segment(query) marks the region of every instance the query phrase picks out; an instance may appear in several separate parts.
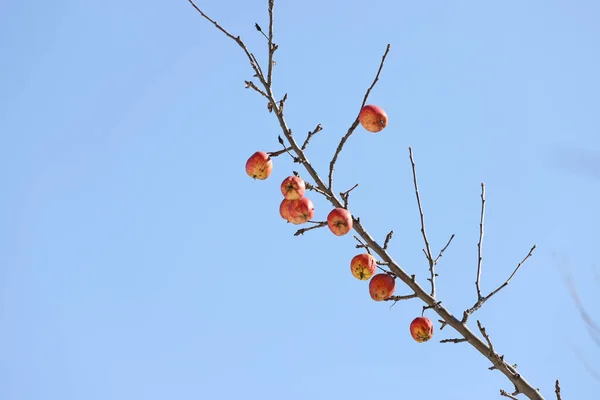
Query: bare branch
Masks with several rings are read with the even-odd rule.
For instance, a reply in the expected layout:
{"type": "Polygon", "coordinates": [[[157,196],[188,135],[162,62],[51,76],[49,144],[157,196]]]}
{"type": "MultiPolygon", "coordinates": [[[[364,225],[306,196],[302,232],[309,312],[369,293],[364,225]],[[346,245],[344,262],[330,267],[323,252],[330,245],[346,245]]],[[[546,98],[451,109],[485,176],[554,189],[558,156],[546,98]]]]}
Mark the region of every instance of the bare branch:
{"type": "Polygon", "coordinates": [[[268,99],[268,97],[266,93],[259,88],[251,81],[244,81],[246,85],[246,88],[250,88],[256,91],[263,96],[268,99]]]}
{"type": "Polygon", "coordinates": [[[417,296],[416,294],[410,294],[412,295],[396,296],[392,296],[386,299],[383,300],[386,301],[393,301],[395,302],[403,300],[408,300],[414,298],[418,297],[417,296]]]}
{"type": "Polygon", "coordinates": [[[440,343],[462,343],[467,341],[467,339],[463,338],[455,338],[451,339],[446,339],[440,340],[440,343]]]}
{"type": "Polygon", "coordinates": [[[387,250],[388,245],[390,241],[392,238],[394,232],[392,229],[387,235],[385,239],[383,249],[386,250],[387,250]]]}
{"type": "Polygon", "coordinates": [[[482,245],[484,233],[484,226],[485,204],[485,185],[482,181],[481,186],[481,215],[480,220],[479,239],[477,247],[478,247],[478,257],[477,272],[476,287],[478,300],[482,298],[480,284],[481,271],[482,255],[482,245]]]}
{"type": "Polygon", "coordinates": [[[281,150],[272,152],[268,152],[267,154],[272,157],[276,157],[284,153],[289,153],[290,150],[292,150],[291,147],[287,147],[281,150]]]}
{"type": "Polygon", "coordinates": [[[368,245],[363,242],[360,238],[355,235],[354,234],[354,238],[360,243],[357,245],[356,244],[356,248],[363,248],[368,252],[366,253],[371,254],[371,252],[368,245]]]}
{"type": "Polygon", "coordinates": [[[442,256],[445,251],[449,246],[455,236],[455,234],[452,234],[449,240],[446,245],[442,248],[439,254],[434,261],[434,265],[437,265],[437,263],[442,256]]]}
{"type": "Polygon", "coordinates": [[[425,252],[429,265],[430,272],[430,276],[429,280],[431,285],[431,289],[430,293],[433,298],[436,294],[435,287],[435,264],[434,260],[432,256],[430,245],[427,236],[425,226],[424,216],[421,203],[417,180],[416,168],[414,160],[412,151],[412,147],[409,147],[409,156],[411,164],[413,176],[413,180],[417,202],[420,216],[421,228],[421,232],[424,240],[425,246],[425,252]]]}
{"type": "Polygon", "coordinates": [[[562,400],[561,394],[561,390],[558,378],[555,383],[555,392],[557,399],[558,400],[562,400]]]}
{"type": "Polygon", "coordinates": [[[307,221],[315,224],[314,226],[307,228],[303,228],[298,230],[294,235],[295,236],[303,235],[305,232],[323,227],[327,225],[327,222],[325,221],[321,222],[307,221]]]}
{"type": "Polygon", "coordinates": [[[351,188],[345,192],[340,192],[340,195],[344,203],[344,204],[343,208],[347,209],[349,196],[350,192],[360,185],[357,183],[351,188]]]}
{"type": "Polygon", "coordinates": [[[465,324],[471,314],[476,311],[487,301],[496,294],[502,289],[507,286],[521,266],[526,262],[526,260],[532,256],[533,252],[536,248],[536,245],[534,244],[525,258],[520,262],[512,273],[509,277],[504,283],[484,297],[480,297],[474,305],[474,306],[464,312],[462,322],[465,324]]]}
{"type": "Polygon", "coordinates": [[[273,13],[274,5],[274,0],[269,0],[269,5],[268,9],[269,17],[269,32],[268,37],[269,45],[268,68],[267,81],[267,85],[270,89],[272,85],[272,75],[273,67],[274,63],[273,58],[274,53],[277,47],[273,42],[273,37],[274,17],[273,13]]]}
{"type": "Polygon", "coordinates": [[[353,133],[359,123],[359,118],[360,112],[366,103],[366,102],[371,91],[375,85],[377,83],[385,61],[390,49],[391,45],[389,43],[386,48],[385,52],[383,56],[377,73],[375,78],[371,85],[368,89],[365,95],[357,116],[355,120],[348,130],[346,134],[342,138],[330,163],[328,186],[329,189],[332,189],[333,181],[333,175],[337,159],[342,150],[344,145],[349,138],[353,133]]]}
{"type": "Polygon", "coordinates": [[[486,329],[484,328],[479,320],[477,320],[477,324],[480,331],[486,340],[488,344],[490,351],[492,355],[495,354],[495,349],[494,351],[493,345],[489,336],[486,332],[486,329]]]}
{"type": "Polygon", "coordinates": [[[319,123],[313,131],[309,131],[307,137],[305,141],[301,147],[302,150],[305,150],[309,142],[313,135],[314,135],[322,130],[322,125],[320,124],[319,123]]]}
{"type": "Polygon", "coordinates": [[[501,395],[505,397],[507,397],[514,400],[520,400],[516,397],[515,397],[512,395],[501,389],[500,392],[501,395]]]}
{"type": "MultiPolygon", "coordinates": [[[[342,139],[330,164],[329,177],[329,187],[322,179],[306,157],[303,150],[296,142],[276,100],[270,85],[254,55],[250,53],[241,39],[230,34],[213,20],[209,18],[194,4],[192,0],[188,0],[201,15],[238,44],[245,53],[249,60],[269,99],[269,109],[273,111],[286,138],[293,152],[297,156],[294,161],[301,163],[315,183],[313,187],[323,194],[331,202],[334,207],[342,207],[342,203],[331,190],[334,165],[344,144],[359,123],[358,118],[348,132],[342,139]]],[[[409,275],[372,237],[362,225],[359,218],[355,216],[353,229],[364,242],[389,268],[391,273],[405,284],[414,292],[414,296],[420,299],[426,304],[432,306],[437,303],[436,299],[429,294],[416,282],[415,275],[409,275]]],[[[438,305],[434,309],[446,325],[450,325],[470,343],[478,352],[491,361],[496,360],[487,345],[463,323],[455,317],[444,306],[438,305]]],[[[505,375],[523,394],[534,400],[544,400],[537,389],[519,375],[514,373],[508,366],[496,361],[499,371],[505,375]]],[[[371,90],[377,81],[390,46],[388,45],[375,80],[367,92],[363,101],[363,107],[371,90]]]]}

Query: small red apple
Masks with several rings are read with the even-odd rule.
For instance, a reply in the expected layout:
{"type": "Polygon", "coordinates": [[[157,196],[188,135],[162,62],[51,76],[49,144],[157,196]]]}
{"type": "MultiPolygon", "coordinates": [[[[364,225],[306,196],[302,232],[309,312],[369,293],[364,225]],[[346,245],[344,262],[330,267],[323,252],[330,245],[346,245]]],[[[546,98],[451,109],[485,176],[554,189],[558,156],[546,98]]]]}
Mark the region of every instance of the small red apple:
{"type": "Polygon", "coordinates": [[[292,200],[299,199],[303,197],[305,192],[305,182],[301,178],[294,176],[290,176],[283,180],[281,187],[281,191],[285,198],[292,200]]]}
{"type": "Polygon", "coordinates": [[[330,212],[327,218],[328,227],[334,234],[338,236],[342,236],[348,233],[352,228],[353,224],[352,217],[349,211],[343,208],[336,208],[330,212]]]}
{"type": "Polygon", "coordinates": [[[290,219],[288,220],[294,224],[301,224],[306,222],[310,220],[314,215],[314,206],[311,200],[305,197],[294,200],[290,200],[289,209],[288,207],[290,219]]]}
{"type": "Polygon", "coordinates": [[[434,329],[433,323],[429,318],[425,317],[416,317],[410,325],[410,332],[414,340],[420,343],[428,341],[433,335],[434,329]]]}
{"type": "Polygon", "coordinates": [[[376,268],[376,259],[371,255],[367,253],[357,255],[351,260],[350,267],[353,276],[360,280],[367,280],[371,278],[375,272],[376,268]]]}
{"type": "Polygon", "coordinates": [[[369,283],[369,292],[372,299],[376,301],[381,301],[386,299],[393,295],[395,288],[395,282],[394,278],[390,275],[386,273],[381,273],[372,277],[369,283]]]}
{"type": "Polygon", "coordinates": [[[283,201],[281,202],[279,211],[282,218],[289,222],[291,222],[291,217],[289,211],[290,203],[293,201],[288,199],[283,199],[283,201]]]}
{"type": "Polygon", "coordinates": [[[359,120],[361,124],[367,131],[376,133],[382,130],[386,127],[388,122],[388,118],[386,112],[381,108],[375,105],[365,105],[359,114],[359,120]]]}
{"type": "Polygon", "coordinates": [[[246,171],[249,176],[255,179],[264,180],[268,178],[272,172],[273,164],[271,157],[266,153],[261,151],[257,151],[247,160],[246,167],[246,171]]]}

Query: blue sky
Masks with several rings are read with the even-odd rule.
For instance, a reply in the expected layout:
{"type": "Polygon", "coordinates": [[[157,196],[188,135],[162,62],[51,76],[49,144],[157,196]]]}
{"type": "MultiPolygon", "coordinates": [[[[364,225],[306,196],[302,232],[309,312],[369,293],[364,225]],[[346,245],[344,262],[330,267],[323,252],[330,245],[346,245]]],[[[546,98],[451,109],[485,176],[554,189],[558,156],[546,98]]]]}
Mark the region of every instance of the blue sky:
{"type": "MultiPolygon", "coordinates": [[[[59,0],[52,2],[3,2],[0,20],[0,180],[0,397],[5,400],[219,398],[357,399],[391,397],[460,400],[494,398],[500,389],[512,390],[507,380],[466,344],[439,344],[439,339],[454,337],[450,328],[435,332],[435,340],[420,345],[409,337],[408,325],[421,311],[421,302],[375,303],[368,297],[367,284],[351,277],[348,261],[359,252],[351,235],[337,238],[325,229],[294,238],[295,228],[279,218],[279,182],[300,167],[280,156],[268,181],[253,181],[243,172],[247,157],[257,150],[277,150],[278,125],[261,98],[243,85],[253,74],[240,49],[198,15],[186,1],[156,2],[128,1],[82,2],[59,0]]],[[[598,368],[599,350],[588,336],[560,275],[561,269],[572,273],[583,300],[598,319],[598,283],[594,274],[600,188],[600,75],[598,3],[593,1],[407,2],[372,0],[367,3],[309,0],[276,4],[276,96],[289,93],[285,117],[299,139],[320,122],[324,128],[312,141],[306,154],[323,176],[338,141],[355,117],[387,43],[393,45],[379,83],[369,99],[387,110],[390,125],[376,136],[358,128],[338,161],[334,185],[338,192],[360,183],[350,198],[350,209],[376,239],[395,229],[390,251],[396,260],[425,286],[427,274],[407,148],[414,150],[430,241],[436,253],[453,233],[457,236],[439,264],[438,297],[457,315],[474,303],[481,180],[488,186],[482,288],[487,293],[503,282],[535,242],[538,249],[510,284],[470,320],[482,319],[497,349],[550,399],[555,378],[561,379],[565,399],[594,398],[600,387],[577,357],[577,351],[598,368]]],[[[253,24],[267,25],[267,0],[198,2],[205,11],[242,38],[264,63],[267,46],[253,24]]],[[[318,221],[325,218],[331,206],[311,192],[318,221]]]]}

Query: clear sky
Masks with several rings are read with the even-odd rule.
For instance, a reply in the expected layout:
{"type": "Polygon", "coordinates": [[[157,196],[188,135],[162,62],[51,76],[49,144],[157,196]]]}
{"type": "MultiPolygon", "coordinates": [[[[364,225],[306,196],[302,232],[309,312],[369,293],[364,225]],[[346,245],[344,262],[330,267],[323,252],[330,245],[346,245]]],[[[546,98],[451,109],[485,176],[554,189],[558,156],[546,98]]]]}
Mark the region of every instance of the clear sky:
{"type": "MultiPolygon", "coordinates": [[[[2,1],[0,17],[0,400],[240,399],[245,398],[327,399],[404,398],[467,400],[498,398],[499,389],[512,390],[508,381],[468,344],[439,344],[439,339],[455,337],[451,329],[436,330],[434,340],[420,345],[409,337],[408,323],[421,312],[421,302],[375,303],[368,295],[367,284],[351,277],[348,261],[359,252],[351,235],[336,238],[325,228],[294,238],[295,228],[279,218],[279,182],[300,166],[281,156],[269,180],[255,182],[244,174],[245,161],[255,150],[277,151],[278,124],[261,97],[243,86],[253,73],[239,48],[198,15],[187,1],[57,1],[49,2],[2,1]]],[[[339,158],[334,185],[337,193],[359,183],[350,200],[350,208],[373,236],[382,240],[390,229],[396,230],[389,249],[396,260],[425,286],[427,275],[407,148],[413,145],[430,242],[437,253],[453,232],[457,236],[439,264],[438,296],[457,316],[474,303],[481,180],[488,186],[482,285],[485,294],[503,282],[535,242],[539,248],[508,286],[470,320],[482,319],[498,351],[550,399],[555,378],[561,379],[564,399],[597,399],[600,388],[576,354],[600,370],[600,349],[593,344],[569,296],[560,271],[569,271],[592,314],[600,320],[598,281],[594,274],[598,236],[600,184],[600,25],[600,3],[591,0],[410,2],[385,0],[362,2],[308,0],[276,3],[276,62],[274,90],[279,98],[287,91],[286,118],[299,140],[319,122],[325,129],[313,139],[306,154],[322,176],[340,138],[354,119],[388,42],[393,46],[371,101],[387,110],[390,125],[376,136],[359,128],[339,158]]],[[[264,63],[267,43],[254,28],[255,22],[267,27],[267,0],[198,1],[205,11],[242,38],[264,63]]],[[[323,220],[332,206],[312,192],[317,220],[323,220]]]]}

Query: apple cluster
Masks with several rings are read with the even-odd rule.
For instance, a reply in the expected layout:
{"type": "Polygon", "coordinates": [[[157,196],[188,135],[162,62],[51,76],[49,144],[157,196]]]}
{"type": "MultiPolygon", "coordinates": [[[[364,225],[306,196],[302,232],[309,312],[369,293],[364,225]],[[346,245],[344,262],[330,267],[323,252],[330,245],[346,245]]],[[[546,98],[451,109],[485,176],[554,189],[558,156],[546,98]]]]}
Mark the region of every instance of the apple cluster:
{"type": "MultiPolygon", "coordinates": [[[[313,218],[315,210],[313,203],[309,198],[305,197],[306,184],[302,178],[296,175],[285,178],[282,182],[280,188],[284,198],[280,205],[280,216],[286,221],[297,225],[307,223],[313,218]]],[[[376,301],[391,300],[395,290],[395,278],[393,274],[386,272],[375,274],[377,267],[377,261],[371,254],[365,253],[354,256],[350,263],[350,269],[353,276],[361,281],[369,281],[369,292],[372,299],[376,301]]],[[[359,122],[367,131],[375,133],[381,131],[387,126],[388,118],[386,112],[378,106],[372,105],[366,105],[361,110],[359,117],[359,122]]],[[[254,179],[265,180],[270,176],[273,168],[272,158],[266,152],[258,151],[247,160],[246,167],[246,173],[254,179]]],[[[353,228],[353,219],[351,214],[346,208],[335,208],[327,215],[327,226],[335,236],[344,236],[353,228]]],[[[410,333],[414,340],[420,343],[428,341],[433,336],[433,325],[430,319],[426,317],[416,317],[410,325],[410,333]]]]}

